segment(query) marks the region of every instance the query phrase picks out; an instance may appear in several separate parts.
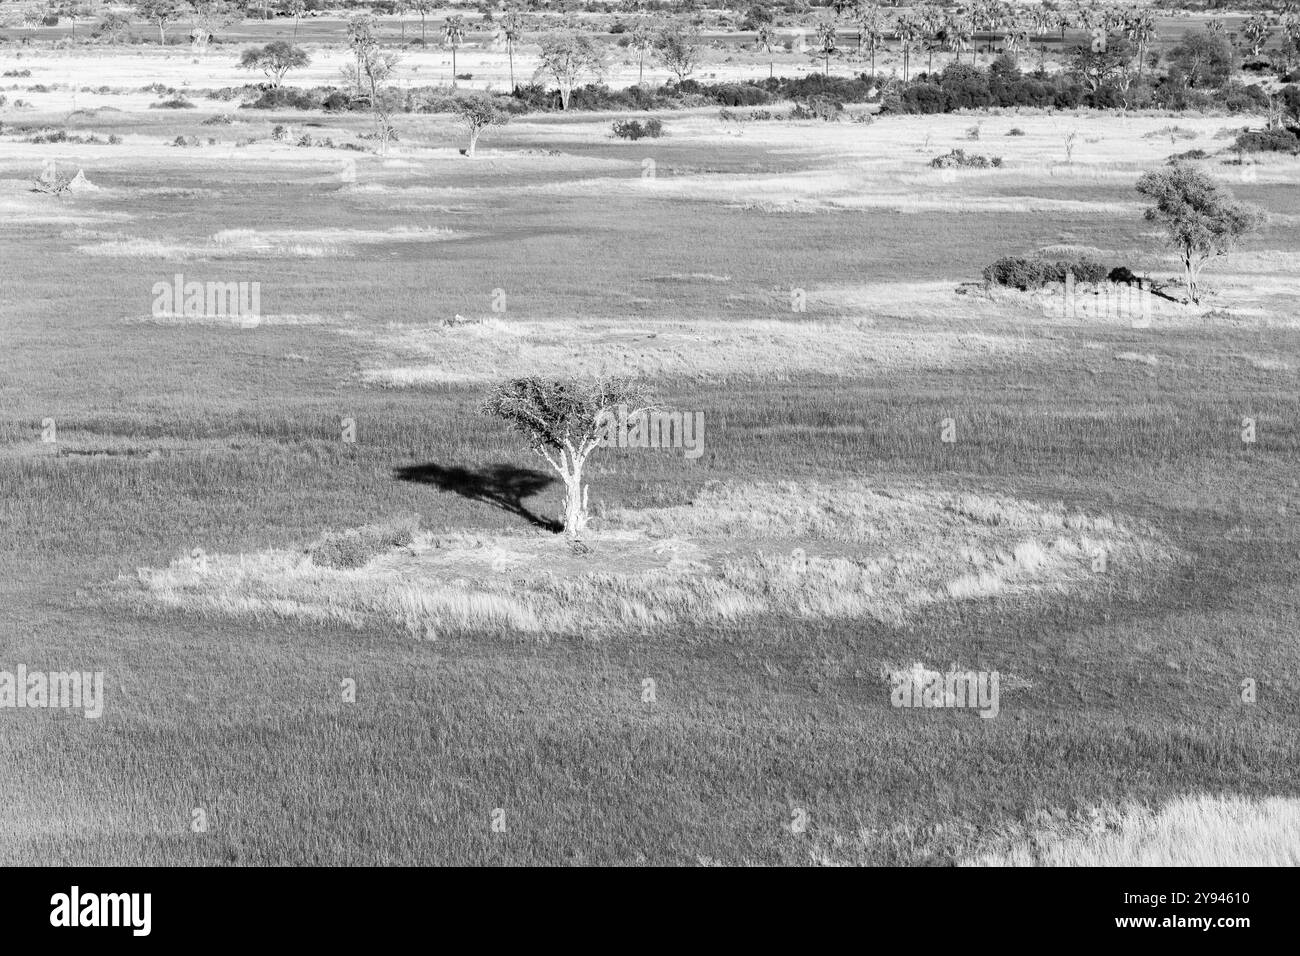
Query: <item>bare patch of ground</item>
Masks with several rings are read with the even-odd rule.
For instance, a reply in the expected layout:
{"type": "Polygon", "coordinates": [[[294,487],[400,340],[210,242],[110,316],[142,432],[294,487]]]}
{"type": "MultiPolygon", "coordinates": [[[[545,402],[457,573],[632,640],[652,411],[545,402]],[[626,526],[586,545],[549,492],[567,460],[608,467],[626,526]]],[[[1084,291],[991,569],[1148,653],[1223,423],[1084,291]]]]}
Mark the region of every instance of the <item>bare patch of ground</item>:
{"type": "Polygon", "coordinates": [[[176,610],[207,615],[297,619],[358,627],[376,623],[423,639],[474,633],[573,634],[596,640],[613,632],[713,621],[736,622],[759,614],[898,622],[920,609],[946,602],[1018,595],[1061,595],[1098,586],[1109,575],[1153,575],[1173,558],[1168,546],[1150,528],[1127,528],[1115,520],[1007,498],[913,490],[875,490],[853,481],[828,484],[719,486],[703,492],[689,506],[613,512],[596,520],[583,552],[573,551],[562,537],[542,532],[527,534],[423,533],[351,570],[316,566],[306,551],[274,550],[255,554],[185,558],[119,582],[119,595],[140,611],[176,610]]]}

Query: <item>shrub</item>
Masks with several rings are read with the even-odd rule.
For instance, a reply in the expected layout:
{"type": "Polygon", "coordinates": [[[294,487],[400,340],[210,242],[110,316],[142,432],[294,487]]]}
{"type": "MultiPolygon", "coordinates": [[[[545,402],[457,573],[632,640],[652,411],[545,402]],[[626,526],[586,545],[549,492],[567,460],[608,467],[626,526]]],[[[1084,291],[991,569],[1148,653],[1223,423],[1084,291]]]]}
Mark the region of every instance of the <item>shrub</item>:
{"type": "Polygon", "coordinates": [[[321,108],[321,101],[310,92],[292,87],[280,87],[263,90],[257,98],[244,104],[242,108],[257,109],[278,109],[313,110],[321,108]]]}
{"type": "Polygon", "coordinates": [[[1023,129],[1017,127],[1013,127],[1007,132],[1006,136],[1022,136],[1026,135],[1023,129]]]}
{"type": "Polygon", "coordinates": [[[306,552],[316,566],[336,569],[353,569],[362,567],[381,554],[391,549],[411,545],[419,525],[419,517],[404,519],[386,524],[370,525],[338,532],[327,532],[309,546],[306,552]]]}
{"type": "Polygon", "coordinates": [[[1198,148],[1172,155],[1167,162],[1171,164],[1177,162],[1185,160],[1199,160],[1208,158],[1209,154],[1204,150],[1198,148]]]}
{"type": "Polygon", "coordinates": [[[955,148],[949,153],[933,158],[930,163],[931,168],[977,168],[1000,167],[1002,163],[1002,157],[995,157],[991,158],[976,154],[968,154],[960,148],[955,148]]]}
{"type": "Polygon", "coordinates": [[[1300,150],[1300,141],[1294,132],[1288,129],[1273,129],[1261,131],[1246,131],[1240,134],[1235,141],[1232,148],[1242,152],[1280,152],[1295,153],[1300,150]]]}
{"type": "Polygon", "coordinates": [[[805,103],[795,105],[790,114],[790,118],[795,120],[818,119],[825,121],[838,121],[843,110],[843,103],[836,99],[828,96],[814,96],[805,103]]]}
{"type": "Polygon", "coordinates": [[[650,118],[643,123],[636,120],[625,120],[615,121],[613,125],[613,132],[616,137],[634,141],[643,138],[659,138],[662,134],[662,122],[656,118],[650,118]]]}
{"type": "Polygon", "coordinates": [[[178,95],[171,98],[150,105],[149,109],[190,109],[195,108],[193,103],[189,101],[182,96],[178,95]]]}
{"type": "Polygon", "coordinates": [[[1067,275],[1072,274],[1077,283],[1097,283],[1106,281],[1113,272],[1106,265],[1085,256],[1054,260],[1034,257],[1008,256],[997,260],[983,270],[983,277],[986,283],[1028,291],[1052,284],[1065,282],[1067,275]]]}

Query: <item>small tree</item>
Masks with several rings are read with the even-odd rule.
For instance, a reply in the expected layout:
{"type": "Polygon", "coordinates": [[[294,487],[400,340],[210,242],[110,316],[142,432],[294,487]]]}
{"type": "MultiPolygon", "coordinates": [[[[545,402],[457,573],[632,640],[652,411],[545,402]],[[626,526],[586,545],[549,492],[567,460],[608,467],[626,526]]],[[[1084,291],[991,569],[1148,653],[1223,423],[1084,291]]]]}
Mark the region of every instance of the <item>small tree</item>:
{"type": "Polygon", "coordinates": [[[758,27],[756,34],[756,45],[766,52],[769,56],[769,77],[774,77],[774,61],[770,58],[776,41],[776,39],[774,31],[770,24],[764,23],[758,27]]]}
{"type": "Polygon", "coordinates": [[[261,70],[271,81],[272,87],[279,89],[288,71],[304,67],[310,64],[310,58],[304,50],[286,41],[278,40],[270,43],[263,47],[252,47],[244,50],[239,64],[240,68],[261,70]]]}
{"type": "Polygon", "coordinates": [[[1242,239],[1262,226],[1267,215],[1257,207],[1236,201],[1231,192],[1207,174],[1188,164],[1178,163],[1169,168],[1145,173],[1136,184],[1136,192],[1156,202],[1143,213],[1148,221],[1160,223],[1168,234],[1170,243],[1178,252],[1184,267],[1184,279],[1189,299],[1194,303],[1200,303],[1198,282],[1201,271],[1212,259],[1226,256],[1234,250],[1242,239]]]}
{"type": "Polygon", "coordinates": [[[701,52],[699,32],[693,27],[686,27],[679,23],[674,23],[659,31],[656,41],[658,56],[662,64],[677,77],[679,83],[687,79],[699,64],[701,52]]]}
{"type": "Polygon", "coordinates": [[[491,126],[505,125],[509,119],[509,114],[497,107],[490,95],[480,94],[465,97],[457,101],[453,108],[455,113],[467,130],[468,134],[468,145],[465,155],[470,158],[474,157],[478,138],[485,129],[491,126]]]}
{"type": "Polygon", "coordinates": [[[190,0],[191,18],[194,28],[193,34],[196,46],[202,49],[206,48],[211,37],[216,31],[240,21],[244,14],[240,6],[229,0],[190,0]]]}
{"type": "Polygon", "coordinates": [[[588,489],[582,480],[583,469],[589,457],[608,435],[612,410],[621,405],[636,408],[628,417],[643,414],[650,406],[639,388],[633,383],[610,379],[584,383],[530,377],[514,379],[492,389],[482,406],[484,413],[503,420],[525,437],[532,451],[547,461],[563,480],[566,492],[562,516],[564,534],[572,540],[580,536],[587,522],[588,489]]]}
{"type": "Polygon", "coordinates": [[[600,46],[590,38],[575,31],[550,32],[540,39],[539,63],[534,75],[534,80],[547,75],[556,81],[560,93],[562,109],[567,110],[572,91],[584,77],[590,76],[597,79],[604,74],[606,67],[605,57],[600,46]]]}

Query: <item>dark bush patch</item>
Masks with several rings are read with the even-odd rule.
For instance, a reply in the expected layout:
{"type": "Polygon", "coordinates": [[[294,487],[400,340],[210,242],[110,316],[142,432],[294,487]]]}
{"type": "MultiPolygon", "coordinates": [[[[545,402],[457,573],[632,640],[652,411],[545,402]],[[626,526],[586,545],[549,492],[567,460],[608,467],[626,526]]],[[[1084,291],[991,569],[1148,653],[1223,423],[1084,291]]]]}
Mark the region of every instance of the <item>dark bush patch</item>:
{"type": "Polygon", "coordinates": [[[1104,264],[1083,256],[1068,259],[1052,260],[1034,257],[1008,256],[997,260],[983,270],[983,277],[986,283],[1027,291],[1066,281],[1067,275],[1072,275],[1077,283],[1099,283],[1107,280],[1112,273],[1104,264]]]}
{"type": "Polygon", "coordinates": [[[1273,129],[1261,131],[1247,131],[1240,134],[1231,148],[1243,152],[1278,152],[1295,153],[1300,150],[1300,140],[1293,131],[1286,129],[1273,129]]]}

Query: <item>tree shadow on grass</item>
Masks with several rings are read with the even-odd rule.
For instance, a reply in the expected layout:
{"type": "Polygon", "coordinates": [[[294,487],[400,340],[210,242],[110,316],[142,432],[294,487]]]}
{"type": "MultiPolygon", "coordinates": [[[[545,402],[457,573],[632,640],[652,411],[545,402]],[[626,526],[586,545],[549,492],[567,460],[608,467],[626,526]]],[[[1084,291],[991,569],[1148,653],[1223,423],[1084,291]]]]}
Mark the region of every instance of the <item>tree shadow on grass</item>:
{"type": "Polygon", "coordinates": [[[523,518],[535,526],[555,532],[562,531],[562,523],[538,515],[523,504],[523,499],[543,491],[555,482],[555,478],[543,472],[506,464],[488,465],[475,469],[427,463],[396,468],[393,475],[399,480],[430,485],[461,495],[465,498],[490,504],[523,518]]]}

